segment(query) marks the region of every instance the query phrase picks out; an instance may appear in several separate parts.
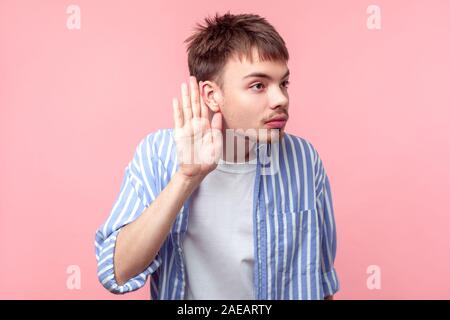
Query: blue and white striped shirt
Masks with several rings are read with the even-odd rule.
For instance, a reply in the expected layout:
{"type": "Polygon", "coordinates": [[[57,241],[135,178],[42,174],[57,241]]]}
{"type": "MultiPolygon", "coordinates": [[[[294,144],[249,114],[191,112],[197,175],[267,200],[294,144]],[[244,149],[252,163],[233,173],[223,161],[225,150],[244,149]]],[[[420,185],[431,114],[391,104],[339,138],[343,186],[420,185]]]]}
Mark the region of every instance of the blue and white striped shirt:
{"type": "MultiPolygon", "coordinates": [[[[320,299],[339,291],[339,282],[334,265],[336,250],[336,230],[330,184],[320,157],[311,143],[302,138],[287,133],[277,144],[257,144],[257,162],[253,201],[254,249],[255,262],[253,275],[255,300],[277,299],[320,299]]],[[[134,277],[121,286],[116,283],[114,272],[113,257],[117,236],[122,227],[135,220],[156,198],[169,182],[178,169],[173,129],[160,129],[144,138],[139,144],[132,160],[125,169],[125,176],[122,182],[119,195],[106,222],[97,231],[95,237],[95,248],[98,265],[98,277],[103,286],[113,293],[122,294],[142,288],[150,275],[150,289],[152,299],[175,300],[185,299],[186,289],[186,273],[182,247],[183,236],[186,231],[191,197],[186,200],[176,218],[169,234],[155,258],[142,273],[134,277]]]]}

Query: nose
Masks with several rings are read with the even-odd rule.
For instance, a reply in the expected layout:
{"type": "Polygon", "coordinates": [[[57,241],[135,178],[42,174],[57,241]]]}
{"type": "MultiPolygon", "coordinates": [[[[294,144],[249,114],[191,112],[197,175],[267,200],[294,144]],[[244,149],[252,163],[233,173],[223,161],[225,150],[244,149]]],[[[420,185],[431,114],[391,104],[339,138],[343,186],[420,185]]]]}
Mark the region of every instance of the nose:
{"type": "Polygon", "coordinates": [[[275,109],[280,108],[287,110],[288,109],[289,99],[287,92],[282,90],[281,88],[273,88],[270,92],[270,98],[271,104],[270,102],[271,109],[275,109]]]}

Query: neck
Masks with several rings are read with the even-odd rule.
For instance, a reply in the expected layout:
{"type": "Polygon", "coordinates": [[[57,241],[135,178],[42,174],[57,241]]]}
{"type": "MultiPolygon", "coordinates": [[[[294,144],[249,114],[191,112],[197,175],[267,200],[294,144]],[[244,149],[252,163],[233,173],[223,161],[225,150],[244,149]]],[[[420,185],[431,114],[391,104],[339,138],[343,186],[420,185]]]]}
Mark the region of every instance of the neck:
{"type": "Polygon", "coordinates": [[[236,134],[229,134],[231,133],[222,132],[223,138],[223,147],[222,160],[229,162],[240,163],[248,162],[253,160],[257,157],[254,150],[256,146],[256,142],[251,140],[249,137],[236,134]]]}

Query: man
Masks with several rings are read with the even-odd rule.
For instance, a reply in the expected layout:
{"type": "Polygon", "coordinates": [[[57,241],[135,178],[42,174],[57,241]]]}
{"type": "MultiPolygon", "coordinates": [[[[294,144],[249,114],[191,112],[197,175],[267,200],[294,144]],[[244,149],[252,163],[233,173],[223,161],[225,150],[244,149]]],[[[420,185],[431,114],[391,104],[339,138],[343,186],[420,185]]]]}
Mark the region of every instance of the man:
{"type": "Polygon", "coordinates": [[[119,294],[136,290],[145,284],[147,277],[151,276],[151,297],[156,299],[331,299],[340,288],[334,264],[336,249],[336,233],[330,184],[320,157],[312,145],[304,139],[284,132],[289,107],[287,62],[289,57],[284,41],[274,28],[262,17],[248,14],[235,15],[227,14],[209,19],[187,40],[190,82],[181,86],[181,103],[174,97],[173,104],[175,129],[162,129],[150,134],[141,141],[132,160],[126,168],[121,190],[109,217],[96,233],[96,253],[99,279],[106,289],[119,294]]]}

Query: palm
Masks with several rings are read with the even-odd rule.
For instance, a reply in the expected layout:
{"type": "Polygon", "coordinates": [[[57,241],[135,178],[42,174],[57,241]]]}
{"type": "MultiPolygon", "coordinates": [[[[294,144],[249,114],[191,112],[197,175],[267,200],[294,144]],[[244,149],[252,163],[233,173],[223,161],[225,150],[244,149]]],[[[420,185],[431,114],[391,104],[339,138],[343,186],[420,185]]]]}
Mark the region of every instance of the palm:
{"type": "Polygon", "coordinates": [[[180,173],[181,172],[189,177],[205,176],[210,172],[216,168],[222,150],[221,127],[221,113],[215,113],[210,124],[209,117],[209,110],[204,103],[196,80],[192,77],[190,83],[190,94],[185,84],[182,85],[182,99],[183,107],[180,111],[180,106],[176,97],[173,102],[175,127],[175,139],[180,173]]]}

